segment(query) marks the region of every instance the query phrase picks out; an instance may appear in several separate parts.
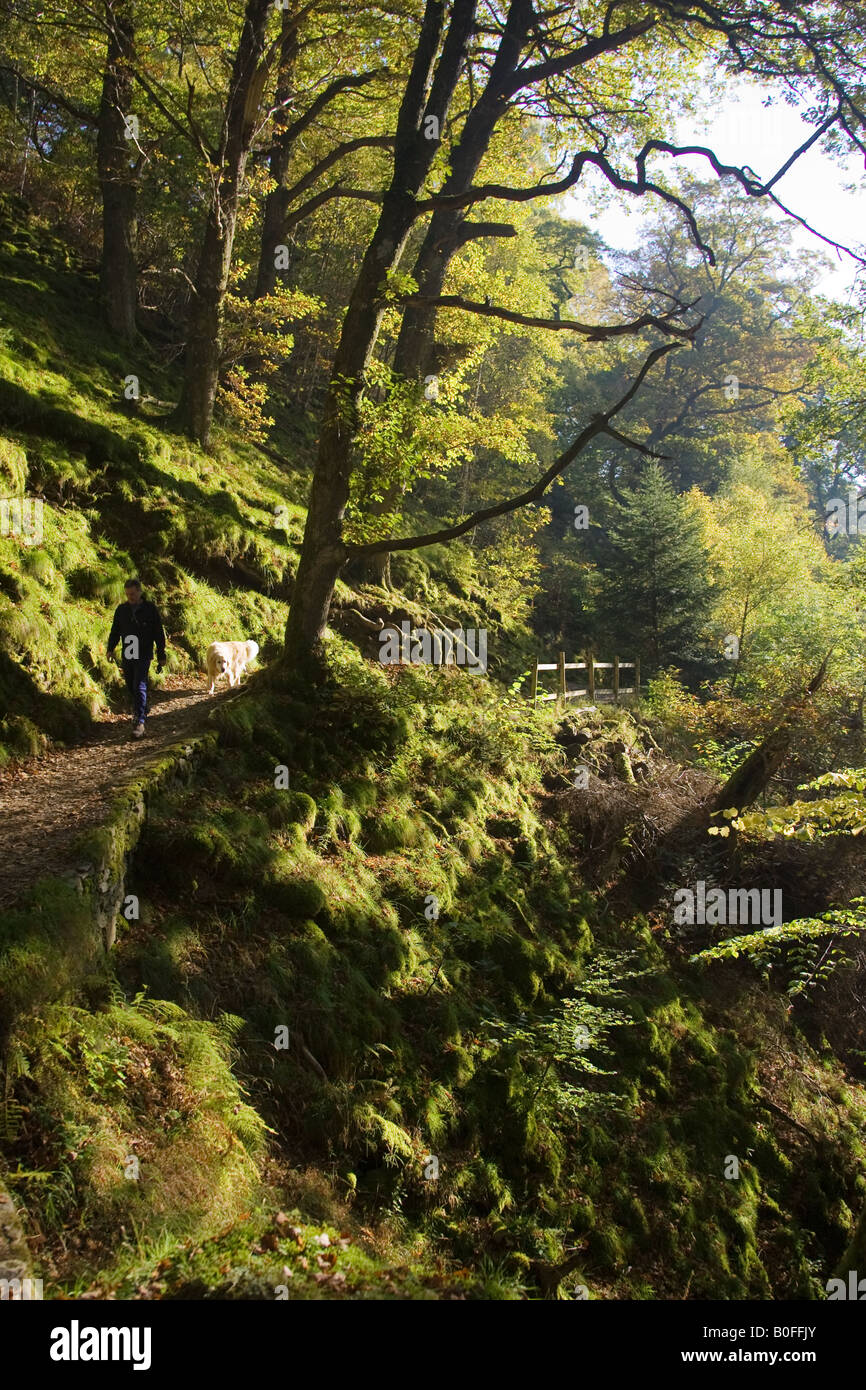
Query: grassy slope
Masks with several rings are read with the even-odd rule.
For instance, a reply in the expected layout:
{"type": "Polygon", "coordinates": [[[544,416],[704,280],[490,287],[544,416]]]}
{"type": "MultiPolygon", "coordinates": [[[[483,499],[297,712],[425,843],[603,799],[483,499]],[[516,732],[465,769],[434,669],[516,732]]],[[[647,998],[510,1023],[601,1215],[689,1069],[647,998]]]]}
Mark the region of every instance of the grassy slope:
{"type": "Polygon", "coordinates": [[[36,749],[45,735],[62,738],[86,727],[120,688],[120,677],[103,656],[106,629],[128,573],[137,572],[160,599],[169,637],[169,672],[200,668],[213,633],[256,636],[265,655],[281,635],[285,610],[278,597],[293,566],[302,517],[303,476],[282,472],[258,451],[235,439],[209,456],[159,427],[167,411],[168,377],[145,347],[120,354],[107,343],[94,313],[94,282],[59,265],[60,247],[39,228],[13,232],[8,208],[0,208],[0,272],[5,286],[0,321],[0,486],[44,497],[44,543],[33,547],[0,537],[0,758],[36,749]],[[124,413],[123,381],[131,372],[139,376],[142,400],[137,418],[124,413]],[[275,530],[274,507],[285,506],[285,530],[275,530]]]}
{"type": "MultiPolygon", "coordinates": [[[[131,873],[142,918],[124,924],[109,969],[17,1017],[5,1069],[3,1165],[26,1214],[37,1261],[51,1288],[146,1296],[509,1297],[539,1290],[565,1255],[577,1257],[564,1286],[584,1285],[590,1297],[819,1297],[861,1203],[863,1093],[794,1034],[774,996],[739,975],[699,980],[672,963],[642,918],[613,919],[578,880],[566,831],[542,811],[564,761],[545,721],[485,682],[429,671],[384,672],[336,638],[333,681],[314,697],[256,680],[249,695],[220,713],[221,756],[154,807],[131,873]],[[800,1122],[800,1130],[760,1109],[759,1092],[800,1122]],[[740,1179],[724,1178],[727,1155],[740,1160],[740,1179]]],[[[128,569],[139,569],[163,601],[176,671],[198,663],[216,628],[276,644],[284,620],[283,577],[293,564],[305,480],[224,436],[212,458],[158,429],[154,402],[132,419],[117,406],[123,377],[135,370],[146,395],[167,400],[168,384],[144,349],[131,363],[109,349],[92,314],[93,285],[62,268],[62,250],[36,229],[15,237],[0,223],[0,271],[11,280],[0,326],[0,470],[46,496],[46,544],[28,550],[0,540],[0,742],[10,756],[83,727],[111,700],[117,679],[100,655],[107,618],[128,569]],[[272,529],[275,504],[289,505],[289,538],[272,529]]],[[[415,562],[416,598],[439,602],[459,585],[484,604],[460,551],[415,562]]],[[[18,922],[11,934],[26,972],[28,950],[18,922]]]]}

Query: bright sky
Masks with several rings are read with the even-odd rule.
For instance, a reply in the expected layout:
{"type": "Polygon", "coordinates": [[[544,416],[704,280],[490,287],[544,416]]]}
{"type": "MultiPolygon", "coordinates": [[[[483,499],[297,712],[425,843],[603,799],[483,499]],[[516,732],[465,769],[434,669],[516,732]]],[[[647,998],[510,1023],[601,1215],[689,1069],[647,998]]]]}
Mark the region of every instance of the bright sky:
{"type": "MultiPolygon", "coordinates": [[[[768,92],[757,84],[741,80],[730,85],[730,94],[706,132],[685,121],[678,126],[676,140],[681,144],[709,145],[722,161],[742,166],[745,161],[762,179],[772,176],[811,133],[793,108],[778,102],[767,109],[763,104],[768,92]]],[[[855,249],[864,245],[864,205],[866,201],[866,179],[861,158],[851,158],[844,166],[821,151],[819,143],[802,156],[773,189],[784,204],[807,220],[817,231],[855,249]]],[[[642,199],[623,193],[599,212],[588,189],[571,200],[574,213],[616,249],[632,249],[639,241],[642,221],[656,210],[660,203],[649,195],[642,199]]],[[[821,292],[838,299],[849,298],[856,268],[849,257],[841,256],[802,229],[797,229],[795,243],[815,254],[817,263],[827,258],[817,285],[821,292]]],[[[672,159],[660,153],[648,163],[648,172],[673,164],[710,178],[713,171],[705,159],[672,159]]],[[[598,190],[609,185],[592,170],[590,186],[598,190]]]]}

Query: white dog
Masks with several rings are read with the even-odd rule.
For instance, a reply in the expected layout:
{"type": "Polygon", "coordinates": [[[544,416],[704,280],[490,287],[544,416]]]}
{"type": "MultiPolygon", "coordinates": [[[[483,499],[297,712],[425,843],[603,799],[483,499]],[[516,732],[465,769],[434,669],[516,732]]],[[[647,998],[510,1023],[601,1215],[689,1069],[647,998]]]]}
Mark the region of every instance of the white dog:
{"type": "Polygon", "coordinates": [[[238,683],[245,668],[259,653],[259,645],[252,640],[244,642],[235,641],[215,642],[210,645],[206,655],[207,673],[211,683],[208,693],[213,695],[216,681],[223,675],[227,673],[230,687],[234,687],[238,683]]]}

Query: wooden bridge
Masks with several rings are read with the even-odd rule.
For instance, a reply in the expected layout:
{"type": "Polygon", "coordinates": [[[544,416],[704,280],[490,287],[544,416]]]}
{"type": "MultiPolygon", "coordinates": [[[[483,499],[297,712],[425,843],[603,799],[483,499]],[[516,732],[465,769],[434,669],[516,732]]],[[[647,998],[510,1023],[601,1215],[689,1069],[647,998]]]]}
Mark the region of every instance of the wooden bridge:
{"type": "Polygon", "coordinates": [[[638,657],[631,661],[623,661],[616,655],[611,662],[596,661],[591,653],[587,653],[583,661],[565,662],[565,653],[559,652],[557,661],[552,663],[536,662],[532,677],[530,695],[534,705],[539,701],[564,700],[586,696],[591,704],[608,700],[618,705],[621,697],[628,695],[639,699],[640,685],[640,662],[638,657]],[[557,671],[557,693],[538,693],[539,672],[557,671]],[[567,689],[567,671],[586,671],[586,686],[578,689],[567,689]],[[610,687],[602,686],[595,680],[598,671],[612,671],[612,678],[610,687]],[[628,686],[621,685],[621,673],[624,669],[633,671],[633,684],[628,686]]]}

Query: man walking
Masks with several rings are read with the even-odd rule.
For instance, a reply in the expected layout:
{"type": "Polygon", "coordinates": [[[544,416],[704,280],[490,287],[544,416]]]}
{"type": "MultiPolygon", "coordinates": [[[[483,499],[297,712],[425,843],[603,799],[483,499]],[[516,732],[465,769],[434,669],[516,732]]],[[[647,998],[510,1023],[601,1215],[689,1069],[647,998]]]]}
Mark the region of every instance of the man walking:
{"type": "Polygon", "coordinates": [[[121,657],[125,680],[132,704],[133,716],[133,738],[143,737],[148,706],[148,670],[156,648],[157,671],[162,672],[165,659],[165,636],[160,614],[152,602],[142,597],[142,585],[135,577],[125,584],[126,602],[119,605],[115,611],[107,649],[110,658],[118,641],[121,640],[121,657]]]}

